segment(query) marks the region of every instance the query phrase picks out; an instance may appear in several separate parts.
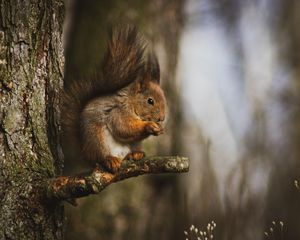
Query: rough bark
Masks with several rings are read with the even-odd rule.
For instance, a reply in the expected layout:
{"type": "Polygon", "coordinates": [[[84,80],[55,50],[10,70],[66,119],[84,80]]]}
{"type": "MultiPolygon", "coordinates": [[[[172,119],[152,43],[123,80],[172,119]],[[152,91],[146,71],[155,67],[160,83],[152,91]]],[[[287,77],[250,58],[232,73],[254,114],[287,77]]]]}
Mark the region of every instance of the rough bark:
{"type": "Polygon", "coordinates": [[[61,39],[64,8],[62,1],[48,1],[31,0],[27,1],[15,0],[0,0],[0,133],[0,239],[62,239],[63,231],[62,227],[63,217],[63,209],[59,203],[51,204],[44,199],[47,180],[60,172],[62,164],[60,153],[58,134],[59,128],[59,113],[58,109],[59,91],[62,84],[63,60],[63,51],[61,39]]]}

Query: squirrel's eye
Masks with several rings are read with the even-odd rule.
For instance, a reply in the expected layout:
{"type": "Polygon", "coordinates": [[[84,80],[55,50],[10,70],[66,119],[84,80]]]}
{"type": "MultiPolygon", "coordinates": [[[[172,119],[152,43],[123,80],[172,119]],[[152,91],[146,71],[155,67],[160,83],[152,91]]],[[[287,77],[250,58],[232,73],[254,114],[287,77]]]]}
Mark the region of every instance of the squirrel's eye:
{"type": "Polygon", "coordinates": [[[154,105],[154,100],[152,98],[148,98],[147,102],[149,103],[147,104],[154,105]]]}

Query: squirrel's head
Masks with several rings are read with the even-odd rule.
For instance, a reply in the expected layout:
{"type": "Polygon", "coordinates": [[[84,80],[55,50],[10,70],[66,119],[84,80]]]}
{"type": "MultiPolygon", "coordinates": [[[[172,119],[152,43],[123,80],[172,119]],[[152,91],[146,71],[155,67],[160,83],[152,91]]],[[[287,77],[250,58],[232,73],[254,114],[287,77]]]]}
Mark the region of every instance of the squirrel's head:
{"type": "Polygon", "coordinates": [[[159,86],[160,78],[160,71],[158,61],[154,53],[150,53],[148,56],[147,62],[145,66],[144,73],[141,77],[134,82],[131,88],[131,93],[133,102],[132,104],[134,113],[141,119],[145,121],[153,121],[158,123],[162,123],[165,119],[166,113],[166,102],[165,97],[163,91],[159,86]]]}
{"type": "Polygon", "coordinates": [[[137,116],[144,121],[153,121],[158,123],[162,123],[165,119],[166,111],[166,102],[164,94],[158,83],[151,81],[146,80],[146,81],[134,83],[131,93],[131,98],[133,109],[132,109],[137,116]]]}

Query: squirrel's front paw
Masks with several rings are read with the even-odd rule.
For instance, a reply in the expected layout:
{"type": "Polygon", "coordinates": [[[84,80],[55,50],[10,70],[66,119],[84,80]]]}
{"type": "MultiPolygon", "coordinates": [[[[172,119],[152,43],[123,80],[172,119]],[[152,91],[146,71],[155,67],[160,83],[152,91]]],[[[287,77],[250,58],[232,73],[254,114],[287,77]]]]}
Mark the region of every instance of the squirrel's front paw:
{"type": "Polygon", "coordinates": [[[114,173],[118,172],[121,166],[121,164],[122,160],[120,158],[112,156],[107,156],[109,157],[106,157],[104,164],[107,169],[112,173],[114,173]]]}
{"type": "Polygon", "coordinates": [[[153,122],[148,122],[146,126],[146,130],[149,134],[157,136],[163,133],[163,128],[160,124],[153,122]]]}

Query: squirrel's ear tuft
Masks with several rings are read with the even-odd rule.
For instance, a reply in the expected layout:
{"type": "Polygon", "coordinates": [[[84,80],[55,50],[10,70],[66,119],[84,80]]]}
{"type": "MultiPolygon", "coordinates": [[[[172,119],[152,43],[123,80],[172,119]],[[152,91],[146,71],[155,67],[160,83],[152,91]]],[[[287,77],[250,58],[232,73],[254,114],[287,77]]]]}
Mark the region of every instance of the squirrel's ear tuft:
{"type": "Polygon", "coordinates": [[[148,54],[148,56],[146,66],[146,75],[150,78],[147,78],[154,82],[158,84],[160,83],[160,69],[157,57],[156,57],[155,53],[152,52],[148,54]]]}

